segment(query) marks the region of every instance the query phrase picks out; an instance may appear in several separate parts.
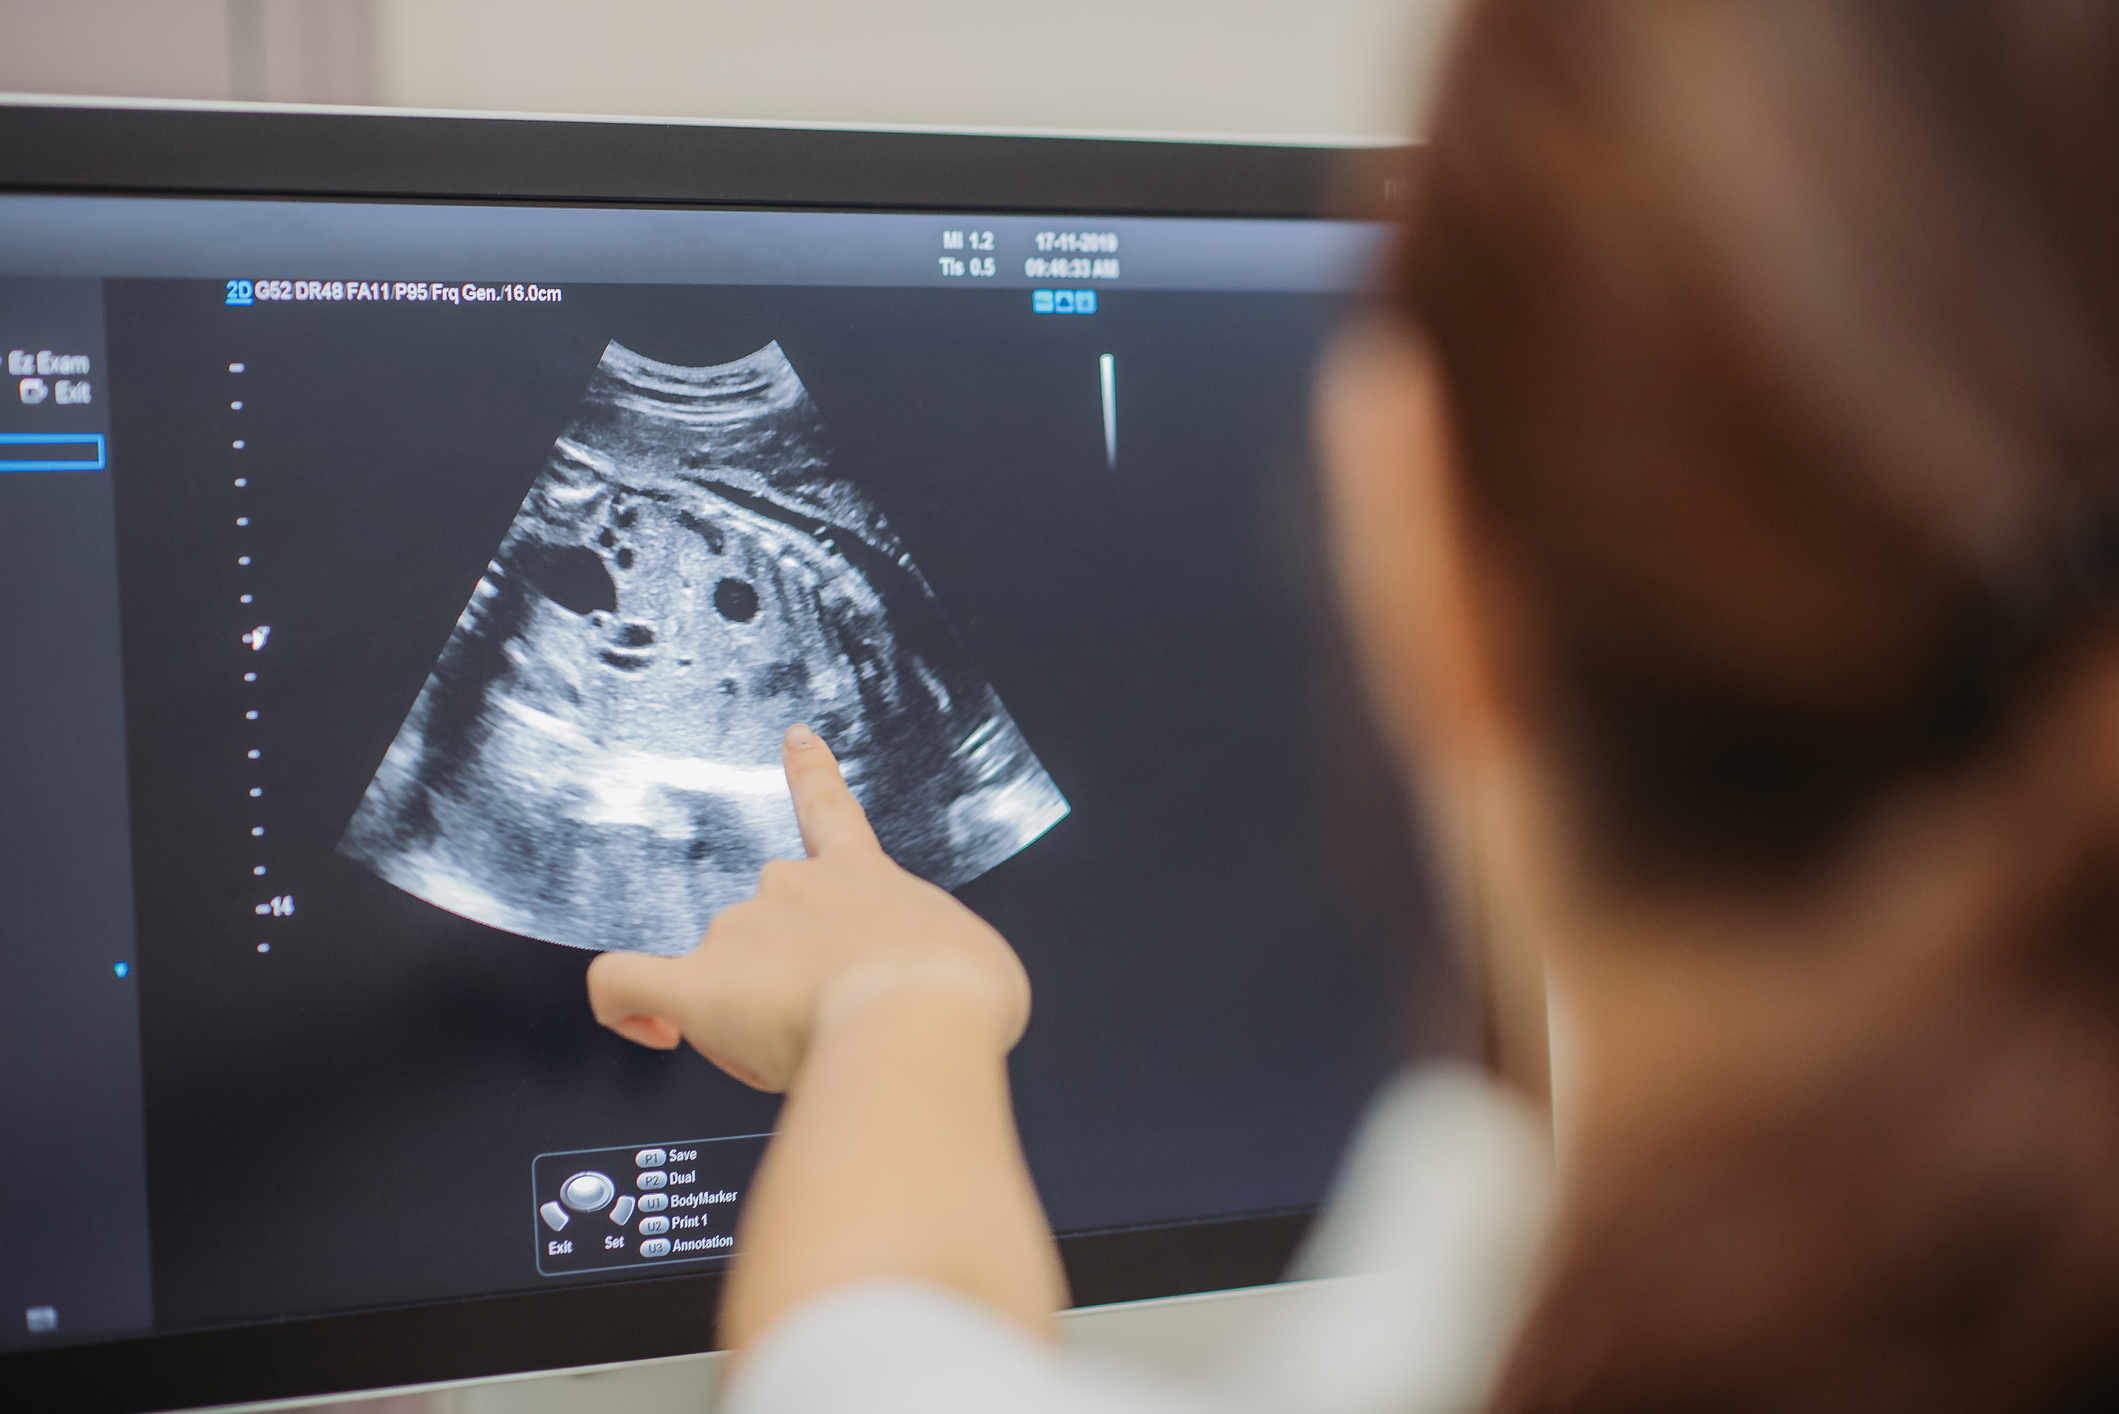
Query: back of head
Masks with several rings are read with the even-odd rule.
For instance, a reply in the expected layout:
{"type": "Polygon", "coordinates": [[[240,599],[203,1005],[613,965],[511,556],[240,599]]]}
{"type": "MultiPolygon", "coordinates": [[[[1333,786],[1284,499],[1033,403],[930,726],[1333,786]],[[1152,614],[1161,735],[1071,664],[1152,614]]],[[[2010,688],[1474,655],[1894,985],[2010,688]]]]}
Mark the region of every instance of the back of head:
{"type": "MultiPolygon", "coordinates": [[[[1827,867],[1889,799],[2005,758],[2067,682],[2112,659],[2119,606],[2119,7],[2091,0],[1484,0],[1468,12],[1438,108],[1397,273],[1401,300],[1432,346],[1446,381],[1472,522],[1526,585],[1543,654],[1537,709],[1563,748],[1586,838],[1613,877],[1777,887],[1827,867]]],[[[1924,992],[1844,1025],[1834,1074],[1591,1174],[1501,1400],[1506,1409],[2054,1405],[2097,1378],[2119,1326],[2119,775],[2042,783],[2057,825],[2046,870],[1924,992]]]]}

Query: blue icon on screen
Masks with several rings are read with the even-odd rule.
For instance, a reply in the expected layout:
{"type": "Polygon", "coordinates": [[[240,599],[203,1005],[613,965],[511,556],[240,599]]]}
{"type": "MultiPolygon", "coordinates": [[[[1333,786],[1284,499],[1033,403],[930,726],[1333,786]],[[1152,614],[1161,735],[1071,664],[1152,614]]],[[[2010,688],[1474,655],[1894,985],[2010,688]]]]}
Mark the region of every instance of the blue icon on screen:
{"type": "Polygon", "coordinates": [[[1097,293],[1094,289],[1072,290],[1058,290],[1041,289],[1032,291],[1033,313],[1092,314],[1097,310],[1097,293]]]}
{"type": "Polygon", "coordinates": [[[121,979],[127,976],[130,968],[126,962],[117,962],[114,969],[116,976],[121,979]]]}

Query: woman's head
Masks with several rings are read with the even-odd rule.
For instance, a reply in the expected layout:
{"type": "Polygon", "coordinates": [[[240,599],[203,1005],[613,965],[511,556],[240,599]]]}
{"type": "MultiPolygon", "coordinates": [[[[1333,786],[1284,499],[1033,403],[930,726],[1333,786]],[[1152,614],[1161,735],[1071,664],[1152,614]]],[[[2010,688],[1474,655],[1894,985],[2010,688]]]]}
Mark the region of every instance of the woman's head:
{"type": "Polygon", "coordinates": [[[1816,859],[1895,780],[1962,761],[1990,741],[2053,648],[2081,637],[2119,500],[2119,10],[2075,1],[1760,0],[1657,4],[1500,0],[1474,7],[1444,94],[1396,277],[1399,300],[1433,347],[1446,383],[1467,507],[1521,575],[1549,661],[1537,689],[1584,777],[1582,795],[1617,859],[1643,866],[1768,871],[1816,859]]]}
{"type": "Polygon", "coordinates": [[[2119,1294],[2112,1205],[2078,1191],[2119,1149],[2119,907],[2119,147],[2119,9],[2089,0],[1485,0],[1466,15],[1393,271],[1404,339],[1342,362],[1328,412],[1342,577],[1379,696],[1448,812],[1494,814],[1513,832],[1551,836],[1507,886],[1579,973],[1627,980],[1585,1016],[1593,1051],[1624,1052],[1623,1027],[1668,1031],[1651,1080],[1591,1092],[1659,1096],[1632,1115],[1587,1113],[1583,1182],[1553,1290],[1512,1386],[1524,1408],[1657,1388],[1613,1374],[1630,1358],[1677,1369],[1710,1348],[1731,1360],[1769,1328],[1783,1357],[1852,1366],[1818,1321],[1869,1350],[1836,1392],[1877,1396],[1876,1331],[1898,1318],[1896,1359],[1949,1330],[1971,1359],[2004,1360],[1979,1341],[2029,1310],[2080,1346],[2067,1312],[2119,1294]],[[1613,972],[1614,933],[1702,937],[1613,972]],[[1686,1332],[1632,1280],[1653,1269],[1704,1317],[1686,1332]],[[1885,1311],[1923,1280],[1958,1303],[1939,1312],[1885,1311]],[[1883,1239],[1893,1187],[1924,1220],[1883,1239]],[[1938,1277],[1921,1263],[1978,1249],[1979,1261],[1938,1277]],[[1864,1280],[1826,1282],[1830,1242],[1864,1280]],[[1721,1238],[1757,1258],[1700,1267],[1721,1238]],[[1752,1226],[1781,1236],[1764,1255],[1738,1240],[1752,1226]],[[2053,1276],[2071,1234],[2082,1261],[2053,1276]]]}

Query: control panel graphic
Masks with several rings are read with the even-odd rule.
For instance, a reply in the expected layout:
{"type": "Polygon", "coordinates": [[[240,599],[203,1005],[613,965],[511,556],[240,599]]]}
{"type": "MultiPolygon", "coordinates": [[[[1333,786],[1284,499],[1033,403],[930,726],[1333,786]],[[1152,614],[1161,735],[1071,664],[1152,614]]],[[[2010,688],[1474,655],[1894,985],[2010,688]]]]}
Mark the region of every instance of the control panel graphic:
{"type": "Polygon", "coordinates": [[[771,1136],[762,1134],[705,1140],[661,1141],[637,1146],[544,1153],[533,1159],[533,1219],[537,1270],[547,1277],[623,1268],[721,1262],[733,1254],[735,1218],[745,1190],[771,1136]]]}

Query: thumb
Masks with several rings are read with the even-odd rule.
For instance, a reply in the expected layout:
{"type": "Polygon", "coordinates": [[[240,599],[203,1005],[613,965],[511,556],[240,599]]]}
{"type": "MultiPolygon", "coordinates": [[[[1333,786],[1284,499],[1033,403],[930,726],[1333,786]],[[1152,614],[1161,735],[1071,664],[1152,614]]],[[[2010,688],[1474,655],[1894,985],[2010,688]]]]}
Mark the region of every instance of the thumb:
{"type": "Polygon", "coordinates": [[[684,982],[683,960],[632,953],[606,952],[594,959],[587,970],[587,989],[593,1015],[599,1023],[636,1043],[658,1049],[674,1049],[684,1037],[677,1016],[677,996],[684,982]]]}

